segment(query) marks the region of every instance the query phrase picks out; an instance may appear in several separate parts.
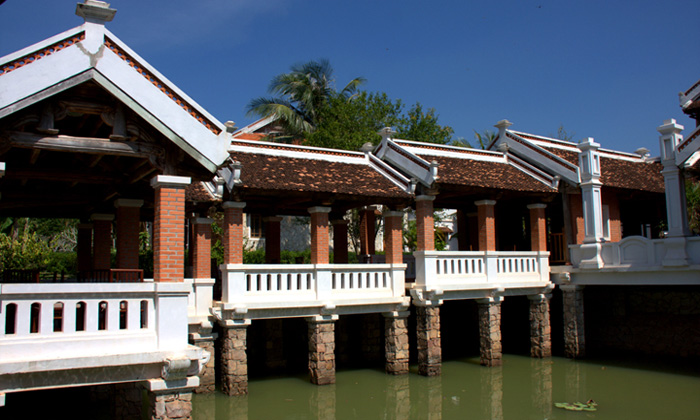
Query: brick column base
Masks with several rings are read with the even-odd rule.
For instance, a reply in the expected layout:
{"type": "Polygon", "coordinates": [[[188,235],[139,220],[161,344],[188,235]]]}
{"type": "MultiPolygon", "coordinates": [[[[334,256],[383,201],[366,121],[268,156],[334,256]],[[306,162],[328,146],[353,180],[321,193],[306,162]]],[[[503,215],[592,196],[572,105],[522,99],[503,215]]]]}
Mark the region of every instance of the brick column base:
{"type": "Polygon", "coordinates": [[[563,293],[563,309],[564,333],[565,355],[570,358],[578,358],[585,357],[585,344],[584,311],[583,287],[574,285],[562,285],[560,287],[563,293]]]}
{"type": "Polygon", "coordinates": [[[441,364],[442,360],[441,349],[440,320],[440,310],[439,306],[416,306],[417,316],[417,342],[419,373],[424,376],[437,376],[441,374],[441,364]]]}
{"type": "Polygon", "coordinates": [[[501,306],[502,298],[499,297],[495,298],[477,299],[478,305],[479,330],[480,338],[480,364],[489,367],[502,365],[501,323],[501,306]]]}
{"type": "Polygon", "coordinates": [[[335,372],[336,365],[335,360],[335,323],[337,316],[329,317],[316,317],[308,319],[308,339],[309,359],[308,363],[310,379],[313,384],[320,385],[334,384],[336,379],[335,372]]]}
{"type": "Polygon", "coordinates": [[[538,294],[528,296],[530,303],[529,317],[530,323],[530,343],[531,341],[530,353],[531,357],[540,358],[551,357],[552,353],[551,348],[551,336],[550,317],[549,300],[547,295],[538,294]]]}
{"type": "Polygon", "coordinates": [[[230,396],[237,395],[246,395],[248,390],[247,355],[246,351],[247,345],[247,328],[250,321],[245,323],[234,325],[226,325],[222,326],[221,348],[221,386],[222,392],[230,396]]]}
{"type": "Polygon", "coordinates": [[[408,312],[396,312],[398,313],[385,314],[385,355],[386,359],[385,368],[386,372],[390,374],[397,375],[407,374],[409,371],[409,346],[407,320],[408,312]]]}

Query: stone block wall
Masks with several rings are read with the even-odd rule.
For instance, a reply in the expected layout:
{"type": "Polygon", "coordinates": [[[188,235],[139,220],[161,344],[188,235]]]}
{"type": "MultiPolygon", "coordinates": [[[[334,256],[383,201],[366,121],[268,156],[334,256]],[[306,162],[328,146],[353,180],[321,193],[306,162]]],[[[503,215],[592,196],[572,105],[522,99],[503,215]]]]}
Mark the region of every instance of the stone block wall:
{"type": "Polygon", "coordinates": [[[584,291],[587,344],[590,352],[596,354],[603,354],[614,352],[677,357],[700,357],[700,286],[634,286],[587,286],[584,291]]]}

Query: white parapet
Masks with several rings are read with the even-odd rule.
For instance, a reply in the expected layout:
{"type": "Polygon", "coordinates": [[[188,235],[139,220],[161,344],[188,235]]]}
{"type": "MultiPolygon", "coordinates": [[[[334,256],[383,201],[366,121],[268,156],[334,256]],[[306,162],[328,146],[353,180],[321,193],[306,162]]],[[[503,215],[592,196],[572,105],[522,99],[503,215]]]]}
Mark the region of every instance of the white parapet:
{"type": "Polygon", "coordinates": [[[379,310],[385,310],[392,305],[402,307],[408,304],[405,294],[405,264],[335,264],[253,265],[232,264],[222,265],[223,281],[222,308],[226,311],[232,311],[247,317],[265,317],[272,311],[281,311],[287,316],[304,316],[321,311],[352,313],[353,308],[362,308],[362,312],[371,311],[370,307],[375,304],[379,310]],[[248,312],[257,311],[257,315],[248,312]]]}
{"type": "Polygon", "coordinates": [[[453,298],[464,298],[498,294],[527,294],[533,289],[550,287],[549,272],[549,252],[526,251],[522,252],[487,251],[418,251],[413,253],[416,259],[416,278],[413,295],[419,300],[428,300],[448,298],[450,293],[456,292],[453,298]]]}

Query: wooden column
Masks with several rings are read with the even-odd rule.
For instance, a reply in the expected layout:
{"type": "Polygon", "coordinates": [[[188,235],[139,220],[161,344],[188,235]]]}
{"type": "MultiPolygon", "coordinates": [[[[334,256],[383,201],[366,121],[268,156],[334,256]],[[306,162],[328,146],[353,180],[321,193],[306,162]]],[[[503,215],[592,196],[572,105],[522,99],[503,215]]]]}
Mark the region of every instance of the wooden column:
{"type": "Polygon", "coordinates": [[[329,264],[329,238],[328,215],[331,209],[330,207],[313,207],[308,209],[308,211],[311,215],[311,264],[329,264]]]}
{"type": "Polygon", "coordinates": [[[530,210],[530,225],[531,247],[531,251],[547,251],[545,210],[546,206],[545,204],[531,204],[526,207],[530,210]]]}
{"type": "Polygon", "coordinates": [[[343,219],[331,220],[331,224],[333,227],[333,241],[334,263],[339,264],[346,264],[349,262],[348,255],[348,221],[343,219]]]}
{"type": "Polygon", "coordinates": [[[478,210],[479,251],[496,251],[495,223],[495,216],[494,207],[497,201],[493,200],[482,200],[474,202],[478,210]]]}
{"type": "Polygon", "coordinates": [[[116,267],[124,269],[139,269],[139,235],[140,209],[143,204],[143,200],[125,199],[117,199],[114,204],[116,209],[116,242],[117,256],[116,267]]]}
{"type": "Polygon", "coordinates": [[[93,253],[93,269],[99,270],[111,268],[112,228],[112,223],[114,219],[114,215],[108,214],[93,214],[91,218],[92,218],[94,230],[93,253]]]}
{"type": "Polygon", "coordinates": [[[417,236],[417,251],[434,251],[434,225],[433,206],[434,196],[421,195],[416,197],[416,214],[417,236]]]}
{"type": "Polygon", "coordinates": [[[213,220],[209,218],[191,218],[192,234],[192,243],[190,249],[190,253],[192,260],[192,272],[193,278],[211,278],[211,250],[212,228],[213,220]]]}
{"type": "Polygon", "coordinates": [[[375,254],[375,245],[374,241],[375,237],[375,210],[374,206],[368,206],[360,210],[360,253],[365,259],[369,256],[375,254]]]}
{"type": "Polygon", "coordinates": [[[92,246],[93,224],[85,223],[78,224],[77,245],[77,258],[78,272],[92,270],[92,246]]]}
{"type": "Polygon", "coordinates": [[[223,203],[224,215],[223,237],[224,247],[224,264],[243,264],[243,232],[244,228],[243,219],[243,209],[247,203],[243,202],[233,202],[229,201],[223,203]]]}
{"type": "Polygon", "coordinates": [[[391,264],[403,264],[403,248],[402,225],[404,213],[399,211],[390,211],[384,213],[384,244],[386,263],[391,264]]]}
{"type": "Polygon", "coordinates": [[[184,282],[184,248],[185,214],[185,188],[192,180],[188,177],[158,175],[151,180],[151,185],[155,189],[154,228],[154,282],[184,282]]]}
{"type": "Polygon", "coordinates": [[[276,217],[266,217],[262,219],[265,224],[265,260],[267,264],[279,264],[281,259],[281,222],[283,218],[275,216],[276,217]]]}

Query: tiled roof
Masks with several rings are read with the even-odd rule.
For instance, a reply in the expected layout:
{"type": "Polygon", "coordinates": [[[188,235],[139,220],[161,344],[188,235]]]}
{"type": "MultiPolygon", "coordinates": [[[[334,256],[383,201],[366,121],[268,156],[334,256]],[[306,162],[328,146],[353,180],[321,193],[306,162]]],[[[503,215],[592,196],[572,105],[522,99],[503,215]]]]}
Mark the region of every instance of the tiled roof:
{"type": "Polygon", "coordinates": [[[529,192],[556,192],[556,190],[536,180],[510,165],[505,163],[438,156],[425,156],[427,160],[439,162],[438,168],[439,184],[449,184],[476,187],[529,192]]]}
{"type": "Polygon", "coordinates": [[[194,182],[187,187],[185,193],[187,201],[204,202],[214,202],[219,201],[210,194],[201,182],[194,182]]]}
{"type": "Polygon", "coordinates": [[[241,176],[242,184],[239,188],[246,189],[276,190],[354,195],[358,196],[402,198],[411,196],[376,171],[362,158],[355,164],[344,161],[334,161],[328,160],[274,155],[259,153],[246,153],[233,151],[231,155],[232,159],[242,164],[241,176]]]}
{"type": "Polygon", "coordinates": [[[625,160],[601,157],[601,181],[604,186],[653,192],[664,193],[665,189],[663,175],[660,173],[663,168],[661,164],[657,162],[633,162],[625,160]]]}

